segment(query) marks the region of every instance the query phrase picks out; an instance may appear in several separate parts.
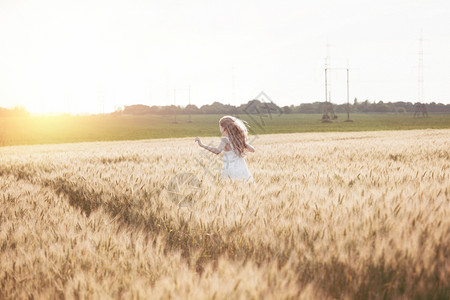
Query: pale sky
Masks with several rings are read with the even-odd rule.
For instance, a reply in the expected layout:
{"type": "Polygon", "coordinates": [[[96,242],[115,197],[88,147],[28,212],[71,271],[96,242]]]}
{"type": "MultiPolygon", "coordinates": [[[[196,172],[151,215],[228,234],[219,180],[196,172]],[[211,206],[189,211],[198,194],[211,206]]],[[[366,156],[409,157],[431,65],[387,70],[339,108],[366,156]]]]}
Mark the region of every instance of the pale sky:
{"type": "MultiPolygon", "coordinates": [[[[93,113],[102,111],[100,99],[104,99],[103,111],[110,112],[116,106],[133,104],[162,105],[176,104],[184,106],[188,104],[188,87],[191,91],[191,103],[199,106],[217,101],[237,105],[248,102],[263,91],[279,106],[324,100],[324,66],[328,48],[330,67],[350,67],[350,100],[356,97],[361,101],[418,101],[419,39],[422,31],[423,45],[424,102],[450,103],[450,1],[441,0],[269,1],[210,1],[88,0],[69,1],[55,0],[0,0],[0,107],[24,106],[32,112],[50,112],[93,113]]],[[[329,77],[331,102],[346,103],[346,84],[345,71],[333,71],[329,77]]]]}

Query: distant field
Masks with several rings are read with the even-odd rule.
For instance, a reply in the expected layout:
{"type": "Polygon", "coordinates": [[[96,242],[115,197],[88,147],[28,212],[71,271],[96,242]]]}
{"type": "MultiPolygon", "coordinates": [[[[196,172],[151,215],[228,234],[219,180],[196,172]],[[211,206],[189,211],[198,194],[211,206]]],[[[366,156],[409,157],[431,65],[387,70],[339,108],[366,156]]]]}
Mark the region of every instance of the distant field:
{"type": "MultiPolygon", "coordinates": [[[[140,116],[107,116],[65,116],[18,118],[0,118],[0,145],[43,144],[100,141],[131,140],[159,138],[170,138],[200,136],[215,136],[219,134],[218,121],[222,115],[192,115],[192,123],[188,123],[188,115],[178,115],[176,124],[173,116],[152,115],[140,116]]],[[[409,114],[402,115],[386,114],[352,114],[351,119],[355,121],[350,123],[344,122],[346,115],[339,115],[338,120],[333,123],[320,123],[321,115],[317,114],[285,114],[281,115],[241,115],[240,117],[248,122],[252,129],[251,134],[259,134],[308,132],[347,131],[405,130],[410,129],[435,129],[450,128],[450,114],[433,114],[428,118],[415,118],[409,114]]]]}

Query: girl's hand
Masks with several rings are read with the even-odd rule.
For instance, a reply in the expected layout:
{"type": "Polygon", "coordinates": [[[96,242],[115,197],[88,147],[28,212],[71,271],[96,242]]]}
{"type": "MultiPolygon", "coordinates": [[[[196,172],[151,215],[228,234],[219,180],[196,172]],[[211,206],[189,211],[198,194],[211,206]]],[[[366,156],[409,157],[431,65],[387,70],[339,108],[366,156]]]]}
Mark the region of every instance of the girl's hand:
{"type": "Polygon", "coordinates": [[[195,138],[195,142],[197,142],[200,146],[202,144],[200,139],[201,138],[197,137],[195,138]]]}

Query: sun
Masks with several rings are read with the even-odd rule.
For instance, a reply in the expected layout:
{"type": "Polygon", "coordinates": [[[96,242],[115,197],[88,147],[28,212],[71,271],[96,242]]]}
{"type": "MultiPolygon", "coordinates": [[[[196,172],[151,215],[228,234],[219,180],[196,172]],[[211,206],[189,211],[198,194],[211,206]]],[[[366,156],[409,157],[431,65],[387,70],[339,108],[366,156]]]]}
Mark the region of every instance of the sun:
{"type": "Polygon", "coordinates": [[[107,104],[105,108],[105,102],[87,93],[78,97],[58,95],[48,95],[37,100],[31,101],[24,107],[33,115],[59,115],[66,114],[73,115],[98,114],[112,112],[113,110],[107,104]]]}

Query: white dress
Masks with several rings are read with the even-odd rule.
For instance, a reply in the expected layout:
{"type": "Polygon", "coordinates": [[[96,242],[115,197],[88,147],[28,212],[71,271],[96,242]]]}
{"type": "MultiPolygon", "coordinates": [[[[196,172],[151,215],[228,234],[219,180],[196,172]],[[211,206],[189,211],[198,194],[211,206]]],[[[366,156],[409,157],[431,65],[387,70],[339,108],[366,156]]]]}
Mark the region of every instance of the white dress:
{"type": "Polygon", "coordinates": [[[244,180],[248,182],[252,182],[254,181],[253,177],[249,171],[246,163],[244,157],[240,157],[234,150],[234,148],[228,137],[223,137],[218,147],[214,149],[218,153],[222,152],[223,167],[221,175],[221,179],[244,180]],[[225,146],[228,145],[232,149],[229,151],[225,151],[225,146]]]}

